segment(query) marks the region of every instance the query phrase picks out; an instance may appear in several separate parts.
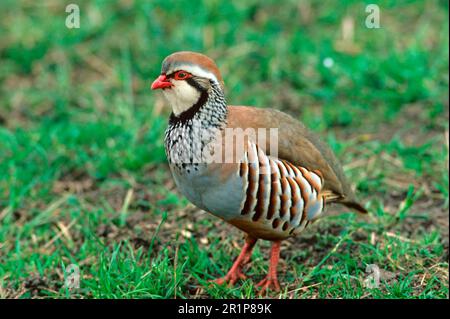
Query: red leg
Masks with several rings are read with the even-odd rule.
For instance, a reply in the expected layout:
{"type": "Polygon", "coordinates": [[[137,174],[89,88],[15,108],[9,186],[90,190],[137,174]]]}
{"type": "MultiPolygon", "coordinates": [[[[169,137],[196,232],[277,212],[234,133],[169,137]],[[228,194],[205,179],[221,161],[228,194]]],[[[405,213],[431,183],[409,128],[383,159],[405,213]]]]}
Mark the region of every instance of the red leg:
{"type": "Polygon", "coordinates": [[[241,252],[238,257],[229,271],[224,277],[214,280],[215,283],[220,284],[228,283],[233,286],[239,279],[246,279],[247,277],[242,272],[242,266],[249,262],[251,257],[252,251],[257,239],[253,238],[249,236],[246,240],[245,244],[241,252]]]}
{"type": "Polygon", "coordinates": [[[279,260],[280,249],[281,241],[273,242],[271,251],[269,269],[267,276],[260,282],[256,286],[261,288],[259,294],[262,295],[266,290],[270,290],[273,287],[276,291],[280,291],[280,286],[277,277],[277,267],[279,260]]]}

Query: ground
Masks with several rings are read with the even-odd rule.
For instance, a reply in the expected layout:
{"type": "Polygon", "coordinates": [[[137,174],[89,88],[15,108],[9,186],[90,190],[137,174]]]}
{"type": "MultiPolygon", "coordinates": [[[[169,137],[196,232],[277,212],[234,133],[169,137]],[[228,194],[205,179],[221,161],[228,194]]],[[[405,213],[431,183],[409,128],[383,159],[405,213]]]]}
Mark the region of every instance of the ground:
{"type": "Polygon", "coordinates": [[[213,285],[207,282],[226,273],[243,244],[243,233],[193,206],[176,190],[166,163],[162,140],[170,111],[159,93],[149,91],[150,82],[159,74],[161,59],[177,50],[196,50],[215,58],[224,76],[229,103],[278,108],[301,120],[331,146],[343,164],[345,172],[370,214],[362,218],[338,206],[330,206],[326,217],[296,238],[283,242],[279,270],[282,292],[267,295],[276,298],[448,298],[448,204],[448,1],[380,1],[380,29],[367,29],[365,3],[358,1],[337,2],[259,1],[204,1],[195,6],[186,1],[145,2],[126,0],[113,3],[80,1],[80,29],[65,28],[66,9],[57,2],[3,1],[0,5],[0,229],[0,298],[191,298],[256,297],[254,286],[266,273],[270,243],[261,240],[246,271],[250,278],[230,288],[213,285]],[[70,264],[80,268],[80,288],[71,289],[65,284],[71,275],[70,264]],[[370,285],[373,266],[380,270],[380,284],[370,285]]]}

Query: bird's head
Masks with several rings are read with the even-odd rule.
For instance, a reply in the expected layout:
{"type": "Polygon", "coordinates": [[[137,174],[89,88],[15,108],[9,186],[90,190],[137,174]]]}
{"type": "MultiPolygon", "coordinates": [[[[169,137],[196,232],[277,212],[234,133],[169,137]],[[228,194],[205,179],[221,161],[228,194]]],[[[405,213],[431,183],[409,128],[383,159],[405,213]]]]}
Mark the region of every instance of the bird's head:
{"type": "Polygon", "coordinates": [[[161,73],[159,77],[152,83],[151,90],[162,89],[164,95],[171,107],[175,116],[177,116],[197,106],[198,107],[205,103],[213,86],[223,91],[223,81],[220,73],[214,61],[205,55],[195,52],[184,51],[174,53],[165,58],[162,64],[161,73]]]}

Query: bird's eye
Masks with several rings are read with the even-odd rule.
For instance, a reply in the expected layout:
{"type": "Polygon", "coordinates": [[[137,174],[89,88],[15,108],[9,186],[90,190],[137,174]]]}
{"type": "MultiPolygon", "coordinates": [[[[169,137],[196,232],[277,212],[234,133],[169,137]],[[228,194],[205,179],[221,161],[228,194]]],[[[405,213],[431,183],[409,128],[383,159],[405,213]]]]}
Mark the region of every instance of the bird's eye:
{"type": "Polygon", "coordinates": [[[190,75],[190,74],[184,71],[180,71],[174,74],[176,75],[174,76],[175,80],[182,80],[187,79],[190,75]]]}

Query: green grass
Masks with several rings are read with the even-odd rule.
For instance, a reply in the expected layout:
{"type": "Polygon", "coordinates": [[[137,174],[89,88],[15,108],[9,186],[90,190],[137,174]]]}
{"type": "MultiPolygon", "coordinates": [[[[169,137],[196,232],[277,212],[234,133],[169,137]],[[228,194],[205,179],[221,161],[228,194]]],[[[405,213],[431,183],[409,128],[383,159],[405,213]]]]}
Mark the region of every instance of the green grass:
{"type": "Polygon", "coordinates": [[[139,1],[80,1],[81,29],[66,29],[64,7],[57,2],[3,1],[0,5],[0,242],[0,297],[43,298],[191,298],[256,297],[254,286],[266,273],[269,242],[259,242],[247,273],[252,277],[232,288],[211,285],[207,281],[226,273],[242,244],[242,235],[230,226],[190,205],[176,190],[167,167],[162,141],[169,111],[159,94],[150,91],[149,84],[159,74],[161,59],[177,50],[196,50],[215,58],[224,75],[229,103],[276,107],[302,120],[328,142],[343,163],[346,173],[371,212],[367,218],[359,218],[337,206],[329,209],[336,213],[314,225],[298,238],[283,242],[279,276],[282,286],[281,298],[448,298],[448,43],[448,1],[380,1],[381,29],[368,29],[364,26],[366,1],[327,2],[280,1],[200,1],[195,7],[190,1],[139,1]],[[70,290],[64,286],[65,270],[71,263],[81,267],[80,289],[70,290]],[[383,270],[379,288],[367,288],[364,283],[370,263],[383,270]],[[354,39],[342,41],[341,25],[346,16],[354,20],[354,39]],[[329,57],[335,62],[329,69],[323,62],[329,57]]]}

